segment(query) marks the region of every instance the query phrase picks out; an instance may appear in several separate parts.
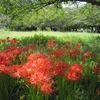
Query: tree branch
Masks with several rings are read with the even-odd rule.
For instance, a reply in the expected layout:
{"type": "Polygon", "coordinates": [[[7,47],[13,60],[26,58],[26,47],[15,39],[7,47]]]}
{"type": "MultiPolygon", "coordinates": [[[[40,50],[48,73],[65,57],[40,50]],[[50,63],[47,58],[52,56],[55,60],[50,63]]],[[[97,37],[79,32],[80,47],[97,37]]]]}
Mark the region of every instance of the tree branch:
{"type": "Polygon", "coordinates": [[[20,14],[24,11],[26,11],[26,13],[31,12],[33,8],[34,12],[36,12],[44,7],[45,7],[52,4],[59,3],[61,2],[58,0],[53,0],[55,1],[43,2],[39,4],[34,5],[34,7],[32,4],[32,7],[25,7],[25,8],[21,10],[17,13],[14,15],[12,15],[11,19],[13,20],[20,14]]]}

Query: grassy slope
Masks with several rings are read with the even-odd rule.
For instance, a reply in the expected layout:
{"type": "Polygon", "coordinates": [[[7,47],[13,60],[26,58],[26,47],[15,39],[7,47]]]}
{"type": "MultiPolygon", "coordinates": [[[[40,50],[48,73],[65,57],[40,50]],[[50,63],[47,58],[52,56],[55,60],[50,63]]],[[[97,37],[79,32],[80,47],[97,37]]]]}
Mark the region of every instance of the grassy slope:
{"type": "Polygon", "coordinates": [[[9,31],[2,31],[1,29],[0,34],[0,39],[3,39],[7,37],[14,38],[18,38],[29,37],[27,36],[33,37],[34,35],[38,35],[51,36],[55,36],[59,39],[61,40],[65,40],[66,42],[66,40],[70,41],[68,40],[73,41],[84,41],[88,43],[88,42],[92,42],[92,44],[95,40],[93,39],[97,36],[99,36],[100,38],[100,34],[87,33],[77,32],[53,32],[39,31],[38,32],[34,31],[29,32],[27,31],[28,32],[23,32],[9,31]]]}

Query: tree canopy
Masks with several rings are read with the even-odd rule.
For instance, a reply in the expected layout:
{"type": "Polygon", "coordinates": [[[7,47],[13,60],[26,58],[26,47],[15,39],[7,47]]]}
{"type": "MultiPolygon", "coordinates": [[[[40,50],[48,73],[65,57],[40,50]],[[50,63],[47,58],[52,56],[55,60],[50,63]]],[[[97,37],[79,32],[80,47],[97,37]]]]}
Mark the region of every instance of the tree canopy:
{"type": "Polygon", "coordinates": [[[0,0],[0,12],[4,14],[12,16],[12,19],[16,16],[23,12],[26,13],[30,12],[37,11],[42,8],[47,6],[50,5],[54,4],[55,5],[58,7],[60,6],[62,2],[68,3],[68,1],[70,1],[74,3],[78,1],[83,2],[92,3],[90,4],[100,6],[100,0],[0,0]]]}
{"type": "Polygon", "coordinates": [[[49,27],[50,29],[51,30],[68,31],[77,31],[77,30],[82,28],[85,29],[89,29],[95,32],[100,32],[100,0],[0,0],[0,23],[2,23],[2,26],[6,26],[12,30],[36,30],[39,28],[42,30],[48,30],[49,27]],[[68,8],[63,8],[62,6],[62,2],[69,3],[68,1],[71,1],[72,4],[78,1],[84,2],[83,1],[89,2],[84,5],[85,6],[78,7],[68,8]],[[41,9],[42,8],[44,9],[41,9]]]}

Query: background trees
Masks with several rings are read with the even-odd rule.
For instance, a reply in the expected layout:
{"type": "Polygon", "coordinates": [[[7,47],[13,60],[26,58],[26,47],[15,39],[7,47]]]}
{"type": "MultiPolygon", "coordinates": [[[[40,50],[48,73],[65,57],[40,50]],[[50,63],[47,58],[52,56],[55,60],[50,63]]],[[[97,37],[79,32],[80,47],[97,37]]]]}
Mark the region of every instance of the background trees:
{"type": "Polygon", "coordinates": [[[74,3],[78,1],[84,2],[83,1],[93,4],[91,5],[96,5],[100,6],[100,0],[0,0],[0,12],[2,12],[4,14],[8,15],[13,19],[17,16],[19,16],[17,15],[23,16],[23,14],[27,13],[31,12],[29,13],[36,11],[37,11],[42,8],[47,6],[48,5],[52,5],[52,4],[57,6],[58,8],[60,4],[61,5],[62,2],[64,2],[68,3],[68,1],[72,1],[72,3],[74,3]]]}
{"type": "MultiPolygon", "coordinates": [[[[78,6],[78,5],[70,7],[68,6],[64,8],[62,7],[62,3],[60,2],[65,2],[70,1],[68,0],[1,0],[0,3],[0,13],[1,11],[0,23],[4,26],[5,26],[11,30],[15,30],[20,31],[20,30],[25,31],[30,30],[28,31],[37,30],[45,30],[62,31],[85,31],[100,32],[100,7],[94,5],[99,5],[100,4],[100,0],[79,0],[82,1],[91,2],[91,4],[88,4],[88,3],[79,7],[78,6]],[[99,2],[98,3],[98,4],[95,3],[99,2]],[[91,5],[92,3],[93,5],[91,5]],[[50,6],[47,6],[48,5],[50,6]]],[[[75,3],[77,0],[69,0],[71,1],[72,1],[75,3]]]]}

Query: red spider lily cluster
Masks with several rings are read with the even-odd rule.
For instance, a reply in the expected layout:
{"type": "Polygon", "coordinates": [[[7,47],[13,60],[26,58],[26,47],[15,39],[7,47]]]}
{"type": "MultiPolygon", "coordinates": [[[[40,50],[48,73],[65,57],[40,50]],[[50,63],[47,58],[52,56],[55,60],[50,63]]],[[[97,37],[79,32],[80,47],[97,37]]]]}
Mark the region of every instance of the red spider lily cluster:
{"type": "Polygon", "coordinates": [[[57,43],[54,39],[50,38],[49,38],[47,42],[47,46],[49,47],[53,47],[59,45],[57,43]]]}
{"type": "MultiPolygon", "coordinates": [[[[7,74],[13,78],[24,79],[28,85],[33,85],[40,89],[43,93],[47,93],[49,94],[56,90],[57,87],[54,87],[54,83],[57,82],[53,80],[53,78],[59,76],[63,77],[67,80],[73,81],[77,81],[82,79],[84,72],[83,63],[83,59],[84,61],[87,59],[91,57],[94,57],[94,55],[92,52],[82,51],[81,47],[82,47],[81,43],[71,43],[70,41],[66,42],[67,43],[59,48],[56,47],[60,45],[53,39],[48,39],[46,47],[47,51],[48,52],[41,52],[41,50],[37,49],[41,47],[38,47],[34,44],[30,44],[25,47],[22,46],[22,42],[18,41],[19,40],[7,38],[6,40],[0,40],[0,44],[7,42],[11,43],[10,44],[10,46],[6,47],[5,50],[0,52],[0,75],[5,74],[7,74]],[[80,59],[80,62],[77,62],[76,58],[80,59]],[[73,59],[76,60],[76,62],[73,62],[73,59]],[[17,44],[20,44],[20,46],[17,46],[17,44]],[[38,53],[35,52],[37,52],[38,50],[38,53]],[[22,60],[25,59],[24,61],[22,60]],[[81,65],[80,63],[81,61],[81,65]]],[[[93,73],[100,74],[100,64],[96,64],[98,65],[93,69],[93,73]]]]}
{"type": "Polygon", "coordinates": [[[79,64],[74,64],[70,69],[67,74],[67,79],[70,80],[78,80],[82,79],[83,69],[81,65],[79,64]]]}
{"type": "Polygon", "coordinates": [[[54,67],[54,72],[56,75],[65,76],[65,75],[67,71],[70,67],[71,66],[63,61],[59,61],[58,63],[57,61],[55,68],[54,67]]]}
{"type": "Polygon", "coordinates": [[[52,57],[56,58],[60,58],[60,57],[64,56],[64,51],[60,49],[55,49],[57,50],[50,50],[48,51],[52,57]]]}

